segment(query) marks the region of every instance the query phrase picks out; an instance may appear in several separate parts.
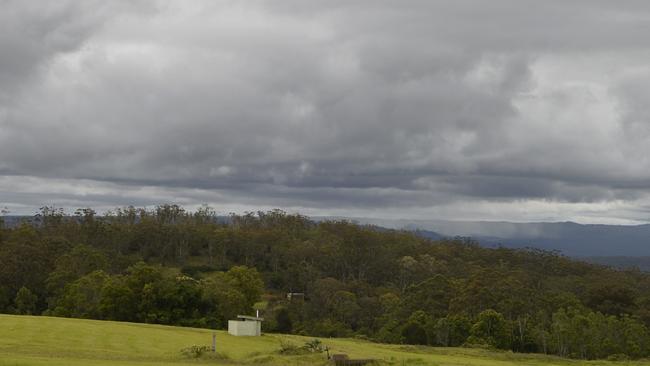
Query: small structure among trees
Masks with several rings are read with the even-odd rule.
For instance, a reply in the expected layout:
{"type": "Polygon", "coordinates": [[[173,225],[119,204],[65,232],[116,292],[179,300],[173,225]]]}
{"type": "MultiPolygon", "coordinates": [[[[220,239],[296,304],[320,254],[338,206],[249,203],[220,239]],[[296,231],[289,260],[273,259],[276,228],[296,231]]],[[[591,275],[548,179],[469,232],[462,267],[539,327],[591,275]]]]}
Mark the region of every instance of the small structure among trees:
{"type": "Polygon", "coordinates": [[[301,300],[299,301],[304,301],[305,299],[305,295],[304,293],[294,292],[290,292],[288,293],[287,294],[287,300],[292,301],[301,300]]]}
{"type": "Polygon", "coordinates": [[[261,324],[264,319],[260,317],[254,316],[238,315],[236,320],[228,320],[228,333],[235,336],[261,336],[261,324]]]}

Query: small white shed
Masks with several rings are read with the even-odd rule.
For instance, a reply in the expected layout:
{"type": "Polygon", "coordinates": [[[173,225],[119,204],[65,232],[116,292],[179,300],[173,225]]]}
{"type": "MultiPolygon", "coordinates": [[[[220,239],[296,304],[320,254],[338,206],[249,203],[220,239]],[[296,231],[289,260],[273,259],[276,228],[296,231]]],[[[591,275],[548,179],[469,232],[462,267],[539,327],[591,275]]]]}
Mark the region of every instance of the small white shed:
{"type": "Polygon", "coordinates": [[[235,336],[261,336],[261,324],[264,319],[259,317],[252,316],[238,315],[236,320],[228,320],[228,333],[235,336]]]}

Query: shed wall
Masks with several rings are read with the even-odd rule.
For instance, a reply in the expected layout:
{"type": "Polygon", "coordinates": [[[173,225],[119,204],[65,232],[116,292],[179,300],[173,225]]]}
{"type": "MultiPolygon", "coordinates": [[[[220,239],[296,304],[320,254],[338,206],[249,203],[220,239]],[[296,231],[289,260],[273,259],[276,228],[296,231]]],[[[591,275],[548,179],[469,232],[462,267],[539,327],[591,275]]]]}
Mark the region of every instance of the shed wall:
{"type": "Polygon", "coordinates": [[[236,336],[261,336],[261,322],[257,321],[248,321],[228,320],[228,330],[229,334],[236,336]]]}

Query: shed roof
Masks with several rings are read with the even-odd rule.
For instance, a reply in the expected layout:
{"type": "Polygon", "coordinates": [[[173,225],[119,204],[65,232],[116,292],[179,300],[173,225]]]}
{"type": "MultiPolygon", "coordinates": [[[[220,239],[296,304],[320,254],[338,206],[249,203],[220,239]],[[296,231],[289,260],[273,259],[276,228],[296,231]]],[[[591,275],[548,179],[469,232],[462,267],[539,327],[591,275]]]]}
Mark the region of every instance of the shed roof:
{"type": "Polygon", "coordinates": [[[237,315],[237,318],[242,320],[259,321],[261,321],[260,322],[264,320],[264,318],[252,316],[241,315],[237,315]]]}

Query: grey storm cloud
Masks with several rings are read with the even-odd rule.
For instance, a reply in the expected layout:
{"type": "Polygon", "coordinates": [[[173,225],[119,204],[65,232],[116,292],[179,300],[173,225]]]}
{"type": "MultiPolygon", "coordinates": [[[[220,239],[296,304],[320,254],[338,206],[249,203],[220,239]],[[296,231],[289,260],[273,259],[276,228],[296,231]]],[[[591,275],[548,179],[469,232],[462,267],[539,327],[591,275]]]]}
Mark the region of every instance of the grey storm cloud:
{"type": "Polygon", "coordinates": [[[20,213],[43,204],[108,207],[129,204],[151,205],[171,201],[193,206],[204,202],[226,208],[284,207],[310,213],[482,219],[573,219],[587,221],[637,222],[646,220],[650,185],[650,65],[650,6],[644,1],[297,1],[53,1],[0,1],[0,204],[20,213]]]}

